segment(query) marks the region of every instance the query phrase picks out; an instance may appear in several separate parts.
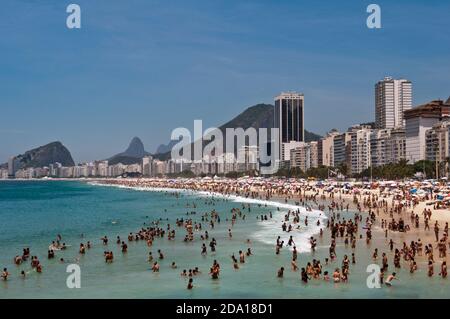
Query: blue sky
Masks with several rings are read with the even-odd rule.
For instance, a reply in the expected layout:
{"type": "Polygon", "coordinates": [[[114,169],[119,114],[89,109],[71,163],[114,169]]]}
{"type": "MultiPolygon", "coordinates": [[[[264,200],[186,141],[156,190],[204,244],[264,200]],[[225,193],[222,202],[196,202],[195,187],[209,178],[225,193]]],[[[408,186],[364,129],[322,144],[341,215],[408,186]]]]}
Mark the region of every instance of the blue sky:
{"type": "Polygon", "coordinates": [[[414,105],[438,98],[446,99],[450,94],[450,1],[425,0],[369,1],[295,1],[239,0],[127,0],[2,0],[0,15],[0,162],[31,148],[59,139],[70,149],[75,160],[80,161],[105,158],[124,149],[133,136],[140,136],[148,151],[154,151],[158,145],[169,140],[172,129],[180,126],[192,128],[194,119],[203,119],[205,126],[219,126],[253,104],[271,102],[280,91],[293,90],[305,93],[305,125],[308,130],[322,134],[334,127],[343,130],[352,124],[374,120],[374,83],[385,76],[404,77],[413,81],[414,105]],[[366,27],[366,6],[371,3],[380,4],[382,11],[382,30],[371,30],[366,27]],[[74,2],[81,6],[82,29],[69,31],[66,26],[66,6],[74,2]]]}

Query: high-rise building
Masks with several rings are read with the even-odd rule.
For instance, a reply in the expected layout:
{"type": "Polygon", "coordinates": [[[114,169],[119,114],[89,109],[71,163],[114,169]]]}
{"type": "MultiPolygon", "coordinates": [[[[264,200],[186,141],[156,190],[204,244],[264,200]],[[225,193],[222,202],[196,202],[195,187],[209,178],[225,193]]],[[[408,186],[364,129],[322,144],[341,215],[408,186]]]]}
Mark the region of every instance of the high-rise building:
{"type": "Polygon", "coordinates": [[[318,167],[319,159],[318,144],[320,144],[316,141],[312,141],[308,143],[310,147],[310,168],[316,168],[318,167]]]}
{"type": "MultiPolygon", "coordinates": [[[[290,141],[304,142],[304,96],[305,95],[293,92],[286,93],[282,93],[275,98],[274,127],[279,129],[279,152],[282,161],[286,160],[282,155],[282,144],[292,142],[290,141]]],[[[285,158],[290,155],[285,154],[285,158]]]]}
{"type": "Polygon", "coordinates": [[[439,176],[447,175],[448,171],[448,164],[447,160],[450,156],[450,118],[448,120],[436,123],[432,128],[426,131],[425,136],[425,140],[426,150],[425,155],[427,160],[435,162],[436,167],[439,174],[439,176]]]}
{"type": "Polygon", "coordinates": [[[304,172],[306,172],[310,167],[310,148],[308,144],[301,141],[301,145],[294,148],[290,150],[290,167],[293,168],[299,168],[304,172]]]}
{"type": "Polygon", "coordinates": [[[10,177],[14,177],[16,172],[18,169],[18,162],[16,158],[14,157],[10,157],[8,161],[8,173],[10,177]]]}
{"type": "Polygon", "coordinates": [[[392,163],[397,163],[401,160],[406,159],[406,148],[405,129],[380,129],[372,131],[371,140],[371,165],[374,167],[381,166],[392,163]]]}
{"type": "Polygon", "coordinates": [[[325,137],[319,140],[318,145],[318,165],[321,166],[333,167],[334,165],[334,137],[338,135],[339,135],[339,131],[334,130],[330,132],[325,136],[325,137]]]}
{"type": "Polygon", "coordinates": [[[350,170],[351,174],[358,174],[370,167],[371,163],[371,139],[372,129],[363,127],[350,133],[351,139],[350,143],[351,147],[351,163],[350,170]]]}
{"type": "Polygon", "coordinates": [[[411,163],[426,159],[426,131],[431,129],[436,124],[440,121],[450,116],[450,104],[445,103],[441,100],[436,100],[406,111],[404,115],[406,122],[405,132],[406,136],[406,159],[411,163]]]}
{"type": "Polygon", "coordinates": [[[290,149],[290,168],[300,168],[304,172],[311,168],[318,168],[318,142],[313,141],[308,143],[299,142],[295,148],[290,149]]]}
{"type": "Polygon", "coordinates": [[[404,111],[411,109],[412,105],[412,83],[405,79],[394,79],[390,77],[387,77],[383,80],[378,82],[375,86],[375,120],[376,128],[380,129],[391,128],[402,128],[405,126],[404,111]]]}
{"type": "Polygon", "coordinates": [[[348,165],[350,161],[349,156],[350,152],[349,148],[350,146],[351,136],[349,132],[344,132],[344,133],[336,135],[333,138],[333,166],[336,167],[342,164],[346,164],[348,165]]]}
{"type": "Polygon", "coordinates": [[[287,162],[290,161],[290,151],[295,148],[298,147],[302,146],[304,143],[304,142],[293,141],[289,141],[289,142],[281,144],[281,153],[280,155],[283,160],[287,162]]]}
{"type": "Polygon", "coordinates": [[[142,160],[142,172],[143,176],[152,176],[152,163],[153,159],[152,156],[144,156],[142,160]]]}

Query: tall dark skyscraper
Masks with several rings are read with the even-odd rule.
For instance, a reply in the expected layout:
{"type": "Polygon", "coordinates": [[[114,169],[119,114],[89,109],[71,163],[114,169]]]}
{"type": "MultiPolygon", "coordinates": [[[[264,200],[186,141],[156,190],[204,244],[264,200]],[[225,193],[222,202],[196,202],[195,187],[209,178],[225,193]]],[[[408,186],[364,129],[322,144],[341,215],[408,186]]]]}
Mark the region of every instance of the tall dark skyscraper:
{"type": "Polygon", "coordinates": [[[292,141],[300,142],[304,142],[304,95],[299,93],[291,92],[284,93],[284,92],[275,98],[274,127],[279,129],[279,140],[280,154],[284,160],[282,151],[283,147],[283,143],[288,143],[292,141]]]}

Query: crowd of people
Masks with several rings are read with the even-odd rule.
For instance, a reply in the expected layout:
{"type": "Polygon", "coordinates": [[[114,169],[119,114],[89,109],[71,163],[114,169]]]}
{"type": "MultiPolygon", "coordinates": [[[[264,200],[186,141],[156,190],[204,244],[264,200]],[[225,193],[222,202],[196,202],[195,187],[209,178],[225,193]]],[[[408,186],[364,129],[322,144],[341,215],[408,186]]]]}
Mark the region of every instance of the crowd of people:
{"type": "MultiPolygon", "coordinates": [[[[171,180],[165,179],[143,180],[120,179],[99,181],[98,183],[129,188],[172,189],[169,195],[181,200],[181,192],[186,190],[206,192],[209,197],[201,199],[207,205],[214,206],[218,193],[222,196],[234,196],[296,204],[297,209],[287,209],[280,224],[280,234],[289,234],[289,239],[285,244],[280,235],[275,239],[275,255],[279,255],[286,246],[292,255],[290,267],[291,271],[300,273],[299,278],[305,285],[311,280],[320,280],[336,283],[348,283],[351,275],[351,265],[356,263],[356,249],[373,249],[372,260],[367,262],[380,264],[380,282],[390,286],[401,268],[407,267],[412,274],[419,269],[419,259],[427,263],[427,276],[435,276],[435,264],[439,264],[439,276],[447,278],[447,249],[450,245],[448,238],[448,222],[434,219],[434,210],[426,206],[426,201],[433,198],[432,193],[422,201],[412,195],[408,187],[387,190],[381,187],[359,188],[337,187],[324,184],[286,180],[219,180],[211,179],[171,180]],[[323,211],[327,216],[326,223],[317,218],[315,222],[320,231],[309,239],[311,253],[304,255],[313,257],[317,249],[317,237],[329,239],[327,259],[311,258],[302,268],[298,264],[298,251],[292,233],[299,232],[310,223],[309,212],[314,210],[323,211]],[[387,244],[372,248],[374,230],[378,232],[387,244]],[[339,243],[349,253],[338,257],[336,249],[339,243]],[[407,241],[398,241],[406,235],[413,239],[407,241]],[[418,234],[424,234],[426,241],[422,241],[418,234]]],[[[229,241],[233,239],[233,226],[238,222],[245,222],[247,214],[251,214],[251,204],[238,204],[227,213],[217,211],[213,207],[206,213],[198,211],[196,202],[186,203],[186,217],[179,217],[172,224],[162,219],[155,220],[127,235],[125,240],[116,234],[116,244],[123,255],[129,251],[128,242],[142,242],[150,249],[147,258],[151,272],[157,273],[161,271],[160,263],[165,257],[161,249],[153,256],[152,248],[158,240],[177,240],[177,234],[181,232],[183,242],[199,242],[199,256],[217,253],[218,240],[213,235],[217,226],[225,219],[229,241]]],[[[32,256],[29,248],[24,248],[22,254],[13,258],[15,266],[29,261],[32,269],[40,274],[44,268],[36,255],[32,256]]],[[[247,247],[238,250],[237,256],[231,254],[231,267],[237,271],[254,253],[250,245],[250,239],[246,239],[247,247]]],[[[57,251],[70,249],[58,234],[56,239],[51,243],[47,252],[48,259],[54,259],[57,251]]],[[[188,279],[187,289],[194,289],[194,278],[202,273],[198,267],[181,271],[181,277],[188,279]]],[[[110,249],[104,251],[105,263],[114,263],[114,254],[109,245],[109,239],[106,235],[100,239],[100,244],[110,249]]],[[[212,280],[218,280],[222,269],[215,259],[208,272],[212,280]]],[[[257,221],[264,223],[273,219],[272,209],[267,208],[267,212],[256,216],[257,221]]],[[[78,253],[83,256],[94,244],[88,241],[79,243],[78,253]]],[[[275,273],[278,278],[284,278],[286,268],[283,264],[275,273]]],[[[5,267],[0,275],[5,282],[11,275],[5,267]]],[[[171,268],[178,269],[177,261],[172,261],[171,268]]],[[[24,278],[28,275],[23,270],[20,275],[24,278]]]]}

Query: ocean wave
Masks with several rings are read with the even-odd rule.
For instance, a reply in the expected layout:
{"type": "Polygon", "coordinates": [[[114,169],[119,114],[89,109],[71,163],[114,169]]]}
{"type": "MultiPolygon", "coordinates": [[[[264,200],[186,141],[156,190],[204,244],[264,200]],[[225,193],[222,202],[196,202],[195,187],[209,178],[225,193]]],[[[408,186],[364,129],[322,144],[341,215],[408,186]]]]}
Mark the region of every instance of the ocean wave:
{"type": "MultiPolygon", "coordinates": [[[[309,241],[310,237],[319,233],[324,224],[328,217],[321,210],[314,210],[308,211],[305,207],[287,203],[283,203],[275,201],[264,200],[233,195],[227,195],[204,191],[198,192],[205,195],[207,195],[227,198],[235,202],[263,205],[279,208],[281,210],[272,213],[272,218],[262,222],[258,222],[262,229],[257,230],[251,234],[251,238],[266,244],[275,246],[278,235],[286,244],[287,244],[291,235],[298,252],[306,252],[310,251],[310,245],[309,241]],[[294,229],[290,232],[283,232],[281,227],[286,215],[289,210],[292,211],[300,211],[300,223],[292,225],[294,229]],[[308,226],[306,226],[304,222],[307,215],[308,217],[308,226]],[[320,226],[317,225],[317,221],[320,221],[320,226]],[[300,229],[295,228],[300,225],[300,229]]],[[[289,249],[293,249],[292,245],[289,249]]]]}

